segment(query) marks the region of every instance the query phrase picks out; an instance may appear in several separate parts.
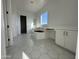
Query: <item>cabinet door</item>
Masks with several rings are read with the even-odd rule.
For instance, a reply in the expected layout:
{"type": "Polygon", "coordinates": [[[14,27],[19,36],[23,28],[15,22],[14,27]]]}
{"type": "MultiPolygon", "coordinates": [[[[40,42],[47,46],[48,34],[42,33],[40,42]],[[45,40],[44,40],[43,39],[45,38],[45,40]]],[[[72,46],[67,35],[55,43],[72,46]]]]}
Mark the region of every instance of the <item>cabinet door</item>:
{"type": "Polygon", "coordinates": [[[50,38],[54,40],[55,40],[55,31],[54,30],[50,30],[50,38]]]}
{"type": "Polygon", "coordinates": [[[56,30],[56,44],[60,45],[60,46],[64,47],[64,39],[65,41],[64,35],[64,31],[62,30],[56,30]]]}
{"type": "Polygon", "coordinates": [[[79,32],[75,31],[73,33],[73,47],[72,51],[75,52],[76,52],[77,42],[77,37],[78,33],[79,32]]]}
{"type": "Polygon", "coordinates": [[[45,34],[46,39],[49,39],[50,37],[50,32],[48,31],[46,31],[45,34]]]}
{"type": "Polygon", "coordinates": [[[77,32],[75,31],[66,31],[65,40],[65,48],[69,49],[70,51],[75,52],[77,39],[77,32]]]}

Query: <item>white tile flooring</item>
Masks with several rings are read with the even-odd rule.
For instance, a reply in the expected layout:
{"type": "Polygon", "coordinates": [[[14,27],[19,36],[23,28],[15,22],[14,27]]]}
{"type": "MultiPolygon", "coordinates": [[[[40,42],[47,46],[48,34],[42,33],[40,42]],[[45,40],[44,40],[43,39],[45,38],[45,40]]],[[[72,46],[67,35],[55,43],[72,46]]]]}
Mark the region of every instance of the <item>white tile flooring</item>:
{"type": "Polygon", "coordinates": [[[29,58],[30,59],[75,59],[75,55],[74,55],[71,53],[57,46],[52,39],[44,39],[40,40],[36,39],[32,36],[30,35],[32,34],[27,34],[29,35],[21,35],[15,38],[14,41],[14,45],[11,47],[7,48],[7,55],[12,56],[6,59],[23,59],[22,56],[23,51],[29,58]]]}

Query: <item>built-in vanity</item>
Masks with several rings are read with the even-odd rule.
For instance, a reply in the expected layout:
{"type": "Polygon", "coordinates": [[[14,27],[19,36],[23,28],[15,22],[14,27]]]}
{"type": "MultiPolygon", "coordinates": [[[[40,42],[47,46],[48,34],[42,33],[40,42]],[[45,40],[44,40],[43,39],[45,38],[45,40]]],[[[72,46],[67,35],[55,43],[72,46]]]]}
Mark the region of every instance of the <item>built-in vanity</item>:
{"type": "Polygon", "coordinates": [[[70,27],[72,28],[64,27],[58,27],[56,28],[55,29],[55,33],[56,31],[55,36],[55,43],[60,46],[66,49],[67,50],[68,50],[74,53],[76,52],[77,40],[78,31],[77,28],[74,28],[70,27]]]}
{"type": "Polygon", "coordinates": [[[55,28],[55,26],[53,30],[53,28],[48,28],[35,30],[35,33],[36,39],[53,39],[57,45],[61,46],[62,48],[66,48],[65,49],[75,53],[76,52],[77,38],[78,32],[77,28],[71,28],[63,27],[59,27],[55,28]]]}
{"type": "Polygon", "coordinates": [[[55,40],[55,33],[54,29],[46,28],[38,28],[34,30],[36,39],[51,39],[55,40]]]}

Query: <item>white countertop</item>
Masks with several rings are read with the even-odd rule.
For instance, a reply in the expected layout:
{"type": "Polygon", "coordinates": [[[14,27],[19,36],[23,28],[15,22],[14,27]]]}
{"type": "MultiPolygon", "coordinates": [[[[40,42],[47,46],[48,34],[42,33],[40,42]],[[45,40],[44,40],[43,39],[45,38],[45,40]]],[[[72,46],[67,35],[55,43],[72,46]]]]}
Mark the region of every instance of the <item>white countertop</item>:
{"type": "Polygon", "coordinates": [[[48,27],[49,29],[60,30],[73,30],[78,31],[78,28],[76,27],[48,27]]]}

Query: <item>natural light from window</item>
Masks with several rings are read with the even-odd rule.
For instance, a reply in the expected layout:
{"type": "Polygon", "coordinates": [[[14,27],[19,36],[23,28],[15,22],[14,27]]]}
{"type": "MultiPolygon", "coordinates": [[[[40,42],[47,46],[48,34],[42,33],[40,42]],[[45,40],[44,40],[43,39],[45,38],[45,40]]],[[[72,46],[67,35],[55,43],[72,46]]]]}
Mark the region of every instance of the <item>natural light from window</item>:
{"type": "Polygon", "coordinates": [[[41,26],[47,26],[48,22],[48,12],[47,11],[43,13],[42,13],[40,17],[41,26]]]}

